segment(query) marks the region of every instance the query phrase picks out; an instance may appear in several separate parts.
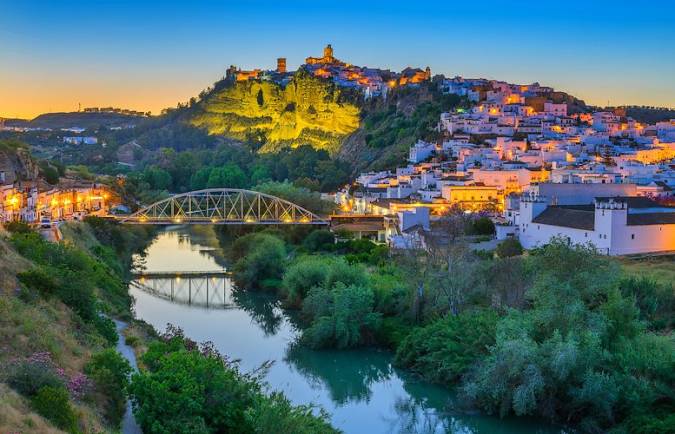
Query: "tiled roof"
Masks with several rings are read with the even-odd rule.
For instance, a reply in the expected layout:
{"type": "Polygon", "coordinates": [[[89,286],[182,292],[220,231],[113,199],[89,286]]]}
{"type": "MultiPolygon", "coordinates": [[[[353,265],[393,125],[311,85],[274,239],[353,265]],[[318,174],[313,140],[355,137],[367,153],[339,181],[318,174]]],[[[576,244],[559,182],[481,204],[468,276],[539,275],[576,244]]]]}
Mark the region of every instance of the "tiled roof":
{"type": "Polygon", "coordinates": [[[613,200],[614,202],[618,202],[627,203],[628,208],[646,208],[659,207],[660,205],[656,202],[646,197],[636,196],[619,196],[615,197],[595,197],[596,201],[609,202],[607,201],[613,200]]]}
{"type": "Polygon", "coordinates": [[[673,212],[664,212],[650,213],[630,214],[629,212],[627,219],[628,226],[648,225],[675,224],[675,211],[673,212]]]}
{"type": "Polygon", "coordinates": [[[583,210],[566,207],[553,206],[549,206],[540,214],[532,220],[533,223],[587,230],[594,230],[594,219],[595,215],[594,211],[583,210]]]}

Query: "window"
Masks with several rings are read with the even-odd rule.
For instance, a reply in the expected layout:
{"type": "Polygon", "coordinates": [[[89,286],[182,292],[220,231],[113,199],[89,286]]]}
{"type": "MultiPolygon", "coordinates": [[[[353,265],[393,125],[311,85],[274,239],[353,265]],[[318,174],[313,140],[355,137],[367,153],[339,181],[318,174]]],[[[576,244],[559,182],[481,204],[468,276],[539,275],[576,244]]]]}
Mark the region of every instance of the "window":
{"type": "Polygon", "coordinates": [[[631,239],[635,239],[635,234],[631,234],[631,239]]]}

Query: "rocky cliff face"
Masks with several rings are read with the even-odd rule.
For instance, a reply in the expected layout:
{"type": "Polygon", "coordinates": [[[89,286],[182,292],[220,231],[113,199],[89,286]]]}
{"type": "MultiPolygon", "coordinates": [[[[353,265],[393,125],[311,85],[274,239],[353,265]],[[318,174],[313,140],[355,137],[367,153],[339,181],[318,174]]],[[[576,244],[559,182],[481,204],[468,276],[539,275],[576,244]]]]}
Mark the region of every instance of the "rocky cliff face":
{"type": "Polygon", "coordinates": [[[295,146],[309,144],[318,149],[324,149],[336,155],[343,140],[358,128],[360,109],[355,104],[345,101],[340,89],[328,82],[308,75],[299,73],[284,87],[272,82],[264,81],[254,81],[238,82],[208,96],[199,106],[188,122],[195,126],[204,128],[211,134],[224,136],[244,141],[252,137],[262,138],[263,144],[260,152],[274,152],[285,146],[295,146]]]}
{"type": "Polygon", "coordinates": [[[11,184],[18,181],[30,181],[38,179],[39,168],[26,149],[22,148],[14,149],[7,147],[0,146],[0,183],[5,184],[11,184]]]}

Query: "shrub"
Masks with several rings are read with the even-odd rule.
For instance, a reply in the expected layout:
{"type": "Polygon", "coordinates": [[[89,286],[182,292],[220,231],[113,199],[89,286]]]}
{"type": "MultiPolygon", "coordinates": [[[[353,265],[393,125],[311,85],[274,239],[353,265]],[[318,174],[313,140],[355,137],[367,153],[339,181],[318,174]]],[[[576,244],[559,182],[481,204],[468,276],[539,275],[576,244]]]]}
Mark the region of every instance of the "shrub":
{"type": "Polygon", "coordinates": [[[306,301],[303,306],[303,312],[310,317],[314,318],[310,327],[305,330],[302,337],[303,342],[312,348],[350,348],[369,343],[374,340],[374,334],[377,329],[381,315],[373,311],[374,303],[374,296],[372,290],[364,286],[351,285],[347,287],[344,283],[339,283],[330,290],[320,287],[311,289],[306,301]]]}
{"type": "Polygon", "coordinates": [[[40,267],[35,267],[26,271],[18,273],[17,277],[21,283],[25,285],[27,288],[36,290],[45,295],[53,295],[57,293],[57,283],[53,275],[47,272],[46,268],[40,267]]]}
{"type": "Polygon", "coordinates": [[[448,385],[453,384],[475,361],[488,352],[488,347],[494,343],[497,318],[496,313],[491,310],[465,311],[456,316],[449,315],[442,319],[414,330],[405,338],[396,351],[395,362],[400,366],[408,368],[431,381],[448,385]]]}
{"type": "Polygon", "coordinates": [[[503,258],[511,257],[521,255],[523,252],[523,247],[517,239],[513,238],[507,238],[499,243],[496,247],[495,252],[498,257],[503,258]]]}
{"type": "Polygon", "coordinates": [[[326,251],[330,251],[334,249],[335,243],[335,238],[333,233],[327,230],[314,230],[305,238],[302,244],[304,248],[311,252],[326,251]]]}
{"type": "Polygon", "coordinates": [[[110,307],[125,311],[131,303],[124,282],[107,267],[83,251],[70,244],[46,242],[38,233],[18,233],[12,235],[12,241],[18,252],[36,264],[34,268],[18,274],[20,281],[27,287],[41,293],[55,296],[74,311],[84,322],[92,326],[111,343],[117,342],[112,333],[114,327],[99,318],[99,300],[96,295],[100,294],[110,307]]]}
{"type": "Polygon", "coordinates": [[[333,288],[339,283],[340,283],[346,286],[355,285],[359,286],[367,284],[367,276],[364,267],[360,265],[352,265],[341,258],[337,258],[330,267],[328,271],[324,285],[327,288],[333,288]]]}
{"type": "Polygon", "coordinates": [[[10,386],[22,395],[29,397],[35,395],[41,388],[48,387],[59,388],[64,386],[64,381],[62,376],[58,374],[47,353],[36,353],[34,356],[24,361],[17,362],[10,366],[7,381],[10,386]]]}
{"type": "Polygon", "coordinates": [[[129,376],[131,372],[131,368],[126,359],[113,349],[107,349],[94,355],[85,367],[85,371],[93,381],[96,387],[97,399],[102,402],[103,411],[106,418],[109,422],[115,426],[120,424],[126,408],[126,389],[129,383],[129,376]]]}
{"type": "Polygon", "coordinates": [[[7,231],[13,233],[22,233],[24,234],[33,232],[30,226],[26,223],[18,221],[11,221],[13,222],[5,223],[4,227],[7,231]]]}
{"type": "Polygon", "coordinates": [[[672,390],[675,356],[673,335],[658,336],[645,331],[633,296],[627,297],[620,290],[620,276],[617,264],[609,258],[597,254],[591,246],[569,246],[565,240],[557,239],[526,257],[526,270],[531,270],[531,284],[527,291],[528,310],[511,310],[498,321],[494,344],[465,377],[462,397],[466,402],[499,414],[536,415],[580,426],[583,431],[604,432],[626,420],[625,431],[635,432],[632,424],[639,420],[653,426],[656,431],[667,423],[666,414],[671,413],[675,402],[672,390]],[[653,415],[648,422],[642,415],[653,415]]]}
{"type": "Polygon", "coordinates": [[[324,411],[320,411],[318,415],[314,415],[312,405],[293,406],[283,394],[276,392],[267,397],[262,395],[255,399],[251,407],[246,412],[246,419],[249,425],[255,429],[251,432],[263,434],[273,433],[284,434],[316,434],[338,433],[330,424],[329,415],[324,411]]]}
{"type": "Polygon", "coordinates": [[[110,318],[100,315],[93,321],[93,322],[96,329],[99,334],[105,338],[108,344],[112,346],[117,344],[119,337],[116,328],[115,324],[110,318]]]}
{"type": "Polygon", "coordinates": [[[493,235],[495,232],[495,226],[493,222],[490,218],[486,217],[480,217],[472,221],[468,232],[473,235],[493,235]]]}
{"type": "Polygon", "coordinates": [[[671,330],[675,322],[675,292],[672,285],[667,285],[661,284],[655,280],[643,277],[631,277],[622,279],[619,283],[619,288],[622,294],[627,297],[635,297],[636,303],[640,310],[640,318],[648,322],[651,328],[657,330],[671,330]]]}
{"type": "Polygon", "coordinates": [[[130,388],[136,418],[145,433],[189,432],[253,432],[268,433],[273,432],[286,433],[335,432],[329,427],[325,413],[314,417],[310,408],[303,406],[293,408],[281,394],[266,396],[256,376],[239,373],[237,365],[220,356],[210,345],[198,345],[184,338],[180,330],[171,328],[159,341],[152,342],[143,358],[147,370],[133,376],[130,388]]]}
{"type": "Polygon", "coordinates": [[[266,234],[257,234],[247,240],[251,243],[244,248],[245,254],[234,264],[233,271],[233,278],[239,287],[245,289],[275,289],[280,282],[284,269],[284,263],[286,255],[286,250],[283,241],[276,237],[266,234]]]}
{"type": "Polygon", "coordinates": [[[46,386],[41,388],[31,400],[31,404],[35,411],[52,422],[59,428],[73,432],[77,432],[77,417],[69,401],[68,393],[64,387],[58,387],[46,386]]]}
{"type": "Polygon", "coordinates": [[[285,292],[288,303],[292,305],[299,306],[302,301],[307,295],[311,288],[325,284],[331,266],[334,260],[327,258],[313,256],[302,258],[290,265],[284,274],[283,281],[283,288],[285,292]]]}

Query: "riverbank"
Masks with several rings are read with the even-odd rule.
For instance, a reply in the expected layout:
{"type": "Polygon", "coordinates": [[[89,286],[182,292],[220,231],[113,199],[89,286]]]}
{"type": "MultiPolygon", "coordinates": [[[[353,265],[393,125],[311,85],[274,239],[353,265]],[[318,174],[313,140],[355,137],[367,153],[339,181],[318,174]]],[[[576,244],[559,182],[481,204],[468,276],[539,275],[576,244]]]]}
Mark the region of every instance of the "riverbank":
{"type": "Polygon", "coordinates": [[[188,270],[221,270],[228,262],[221,247],[227,249],[236,238],[216,237],[212,228],[172,227],[161,233],[147,250],[143,265],[151,272],[131,284],[130,291],[135,300],[135,315],[163,333],[169,323],[181,328],[185,336],[199,342],[210,341],[216,349],[231,360],[236,360],[241,372],[260,372],[267,391],[281,391],[294,405],[313,404],[324,408],[329,414],[332,425],[346,433],[439,432],[460,428],[466,432],[537,433],[560,433],[558,428],[530,418],[501,418],[453,410],[450,405],[454,399],[453,393],[392,365],[392,352],[364,347],[345,350],[312,350],[297,343],[303,327],[297,311],[284,309],[278,297],[272,293],[238,290],[229,278],[189,278],[188,270]],[[161,277],[152,278],[153,271],[162,271],[161,277]],[[172,269],[175,277],[168,278],[172,269]]]}
{"type": "MultiPolygon", "coordinates": [[[[111,316],[129,317],[130,299],[121,276],[122,262],[111,250],[115,243],[101,244],[91,233],[92,228],[80,223],[72,229],[77,236],[59,244],[47,241],[24,225],[11,224],[12,233],[0,229],[0,280],[2,290],[0,294],[0,384],[7,392],[0,401],[0,432],[54,432],[67,431],[89,433],[115,430],[122,416],[116,406],[123,398],[123,384],[126,379],[116,374],[123,372],[126,362],[112,350],[118,341],[114,323],[107,318],[111,316]]],[[[119,232],[125,240],[135,239],[127,233],[119,232]]]]}
{"type": "Polygon", "coordinates": [[[385,257],[365,240],[336,243],[329,234],[312,233],[303,244],[288,243],[288,237],[273,230],[240,237],[230,250],[237,287],[275,292],[287,307],[297,309],[302,323],[301,344],[312,349],[346,349],[382,345],[396,350],[395,363],[433,382],[457,391],[461,408],[481,409],[489,414],[535,416],[587,430],[627,429],[632,432],[662,432],[672,426],[675,397],[669,391],[671,369],[675,366],[675,346],[672,335],[675,300],[672,283],[638,276],[614,259],[601,256],[588,246],[570,246],[561,239],[526,255],[503,258],[474,253],[461,243],[430,245],[428,252],[403,252],[385,257]],[[644,365],[631,355],[637,346],[651,365],[644,365]],[[561,357],[566,359],[564,368],[557,363],[561,357]]]}

